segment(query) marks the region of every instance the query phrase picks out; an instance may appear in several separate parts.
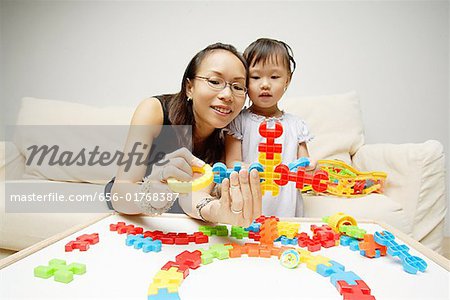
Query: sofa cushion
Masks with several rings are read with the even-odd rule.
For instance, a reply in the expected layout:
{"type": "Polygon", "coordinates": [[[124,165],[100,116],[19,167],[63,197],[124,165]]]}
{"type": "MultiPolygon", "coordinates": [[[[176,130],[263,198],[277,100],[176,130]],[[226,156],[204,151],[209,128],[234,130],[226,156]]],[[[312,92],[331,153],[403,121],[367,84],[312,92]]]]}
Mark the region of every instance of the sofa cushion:
{"type": "Polygon", "coordinates": [[[339,159],[351,165],[351,157],[364,143],[364,132],[359,100],[356,92],[349,92],[349,93],[333,95],[312,97],[289,97],[281,102],[282,107],[285,111],[299,116],[304,119],[310,130],[314,138],[308,145],[308,149],[311,157],[316,160],[323,159],[339,159]]]}
{"type": "MultiPolygon", "coordinates": [[[[20,108],[13,139],[27,163],[25,167],[24,178],[31,179],[47,179],[59,181],[86,182],[105,184],[114,176],[117,170],[117,163],[102,164],[88,164],[89,152],[98,147],[99,152],[113,154],[123,149],[134,108],[130,107],[111,106],[102,108],[83,104],[52,100],[32,98],[23,98],[20,108]],[[68,155],[62,157],[63,151],[69,151],[72,159],[76,157],[84,148],[86,162],[80,165],[73,163],[71,165],[62,163],[50,164],[52,153],[58,153],[53,160],[69,161],[68,155]],[[33,156],[29,147],[37,146],[36,150],[43,146],[47,146],[50,148],[55,145],[59,147],[58,151],[49,152],[39,164],[40,152],[33,156]]],[[[94,161],[100,157],[99,153],[94,161]]]]}
{"type": "Polygon", "coordinates": [[[303,194],[305,217],[322,218],[322,217],[332,215],[338,212],[343,212],[352,216],[359,220],[371,220],[384,222],[396,228],[409,235],[412,233],[412,225],[401,205],[392,199],[382,194],[370,194],[362,197],[354,198],[345,198],[329,196],[303,194]]]}

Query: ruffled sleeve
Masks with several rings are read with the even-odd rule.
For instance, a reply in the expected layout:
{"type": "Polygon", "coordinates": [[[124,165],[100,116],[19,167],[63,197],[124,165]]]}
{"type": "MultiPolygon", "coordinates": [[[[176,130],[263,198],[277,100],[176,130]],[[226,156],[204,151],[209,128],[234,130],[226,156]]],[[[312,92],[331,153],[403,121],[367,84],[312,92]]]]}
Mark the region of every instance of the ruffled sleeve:
{"type": "Polygon", "coordinates": [[[225,132],[229,135],[230,135],[239,140],[242,140],[243,138],[243,119],[242,114],[243,116],[243,111],[241,111],[239,115],[226,127],[225,132]]]}
{"type": "Polygon", "coordinates": [[[299,144],[305,142],[307,143],[311,141],[314,137],[310,132],[306,124],[302,119],[298,118],[297,119],[297,139],[299,144]]]}

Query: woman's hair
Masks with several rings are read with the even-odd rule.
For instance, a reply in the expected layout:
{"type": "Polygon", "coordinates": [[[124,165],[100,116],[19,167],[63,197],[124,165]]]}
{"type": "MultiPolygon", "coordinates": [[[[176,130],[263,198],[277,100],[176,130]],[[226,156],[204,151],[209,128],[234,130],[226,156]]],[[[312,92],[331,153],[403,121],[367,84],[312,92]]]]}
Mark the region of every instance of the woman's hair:
{"type": "MultiPolygon", "coordinates": [[[[245,68],[246,72],[246,79],[248,76],[248,65],[242,54],[238,52],[234,46],[228,44],[218,43],[217,43],[208,46],[199,52],[192,58],[187,67],[182,78],[181,89],[179,93],[170,95],[164,95],[164,100],[167,101],[168,114],[170,122],[174,125],[192,125],[192,130],[195,130],[195,120],[192,105],[193,101],[188,101],[187,92],[187,82],[194,79],[201,64],[206,57],[214,50],[224,50],[233,54],[241,61],[245,68]]],[[[193,154],[208,163],[212,164],[223,159],[224,151],[224,141],[221,133],[221,129],[216,129],[205,142],[206,146],[201,149],[193,149],[193,154]]]]}
{"type": "Polygon", "coordinates": [[[269,60],[273,60],[278,63],[277,58],[281,57],[283,61],[282,62],[286,67],[288,69],[290,78],[291,78],[294,72],[296,67],[296,63],[293,57],[293,53],[291,48],[285,42],[273,39],[265,38],[260,38],[252,43],[245,49],[244,53],[244,57],[249,65],[250,66],[254,66],[260,62],[264,64],[269,60]]]}

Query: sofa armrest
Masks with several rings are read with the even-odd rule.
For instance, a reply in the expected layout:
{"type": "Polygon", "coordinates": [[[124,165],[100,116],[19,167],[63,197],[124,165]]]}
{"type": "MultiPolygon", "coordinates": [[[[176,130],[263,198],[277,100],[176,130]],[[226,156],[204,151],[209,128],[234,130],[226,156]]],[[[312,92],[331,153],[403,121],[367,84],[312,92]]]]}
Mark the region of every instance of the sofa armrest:
{"type": "Polygon", "coordinates": [[[439,249],[443,236],[444,220],[446,212],[445,177],[445,162],[442,143],[434,140],[430,140],[423,143],[417,144],[384,144],[364,145],[356,152],[352,159],[354,167],[362,171],[385,171],[388,175],[385,190],[385,194],[401,204],[411,224],[413,238],[435,249],[439,249]]]}
{"type": "Polygon", "coordinates": [[[0,180],[3,180],[7,179],[11,180],[16,179],[21,179],[23,176],[25,168],[25,159],[18,149],[15,144],[9,141],[0,141],[0,180]]]}

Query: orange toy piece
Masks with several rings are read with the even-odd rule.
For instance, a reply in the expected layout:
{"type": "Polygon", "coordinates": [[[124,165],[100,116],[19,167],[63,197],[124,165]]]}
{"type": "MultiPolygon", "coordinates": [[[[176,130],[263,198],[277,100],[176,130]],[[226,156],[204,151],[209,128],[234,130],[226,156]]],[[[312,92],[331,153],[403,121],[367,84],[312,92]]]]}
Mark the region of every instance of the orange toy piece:
{"type": "Polygon", "coordinates": [[[273,245],[275,239],[279,237],[278,233],[277,224],[278,222],[274,219],[268,219],[264,221],[265,222],[261,225],[260,232],[260,237],[261,235],[260,241],[261,245],[264,244],[269,245],[273,245]]]}
{"type": "Polygon", "coordinates": [[[359,243],[359,247],[360,251],[364,251],[364,256],[371,258],[377,257],[377,250],[379,251],[379,255],[381,256],[385,256],[387,251],[387,247],[379,244],[375,242],[373,234],[365,234],[364,236],[364,240],[360,242],[359,243]]]}

